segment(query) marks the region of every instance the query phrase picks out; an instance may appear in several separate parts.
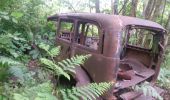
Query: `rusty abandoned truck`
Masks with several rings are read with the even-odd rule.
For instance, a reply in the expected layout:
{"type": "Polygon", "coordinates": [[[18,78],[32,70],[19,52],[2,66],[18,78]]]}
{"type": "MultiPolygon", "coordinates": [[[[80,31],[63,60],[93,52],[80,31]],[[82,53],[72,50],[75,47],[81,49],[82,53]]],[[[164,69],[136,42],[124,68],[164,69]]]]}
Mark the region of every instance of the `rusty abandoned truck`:
{"type": "MultiPolygon", "coordinates": [[[[89,54],[93,55],[85,62],[85,64],[76,70],[75,78],[76,82],[75,86],[80,86],[92,82],[116,82],[115,86],[106,94],[110,95],[110,94],[122,99],[133,99],[139,95],[129,91],[125,93],[121,93],[120,91],[129,87],[140,83],[146,81],[154,83],[158,76],[160,70],[160,66],[163,56],[165,44],[165,40],[166,30],[160,25],[154,22],[142,19],[124,16],[116,15],[101,14],[89,13],[68,13],[64,14],[56,14],[47,18],[50,21],[56,21],[57,25],[56,44],[61,46],[61,58],[71,57],[75,55],[89,54]]],[[[106,97],[107,100],[110,96],[106,97]]]]}

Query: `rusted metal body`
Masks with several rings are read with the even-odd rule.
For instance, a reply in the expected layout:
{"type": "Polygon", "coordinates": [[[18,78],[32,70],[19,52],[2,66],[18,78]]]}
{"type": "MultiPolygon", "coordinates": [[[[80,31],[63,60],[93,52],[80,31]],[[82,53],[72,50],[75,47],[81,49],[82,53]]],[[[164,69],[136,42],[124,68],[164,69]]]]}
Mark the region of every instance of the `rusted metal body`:
{"type": "MultiPolygon", "coordinates": [[[[166,32],[164,28],[160,25],[154,22],[137,18],[115,15],[100,14],[82,13],[69,13],[65,14],[54,15],[49,17],[48,16],[48,20],[57,21],[57,27],[56,44],[61,46],[61,59],[66,57],[70,57],[75,55],[90,54],[92,55],[85,63],[82,67],[82,69],[87,75],[91,81],[92,82],[105,82],[103,81],[111,82],[115,82],[119,85],[112,88],[110,92],[111,94],[118,93],[122,89],[129,88],[127,87],[133,86],[144,81],[153,82],[155,81],[159,73],[162,56],[164,52],[165,42],[165,37],[166,32]],[[131,34],[130,31],[132,29],[145,29],[151,31],[153,38],[152,42],[150,42],[152,48],[142,48],[138,46],[129,44],[128,41],[130,41],[131,34]],[[97,50],[84,45],[84,44],[80,41],[84,39],[81,36],[86,29],[83,26],[84,24],[88,27],[87,23],[93,24],[93,25],[97,26],[98,30],[98,37],[97,50]],[[60,32],[62,25],[62,21],[67,22],[72,22],[72,27],[70,32],[60,32]],[[78,28],[82,24],[82,29],[78,28]],[[80,33],[79,30],[83,30],[80,33]]],[[[82,74],[81,78],[77,78],[77,82],[83,80],[82,82],[88,78],[84,79],[82,74]]]]}

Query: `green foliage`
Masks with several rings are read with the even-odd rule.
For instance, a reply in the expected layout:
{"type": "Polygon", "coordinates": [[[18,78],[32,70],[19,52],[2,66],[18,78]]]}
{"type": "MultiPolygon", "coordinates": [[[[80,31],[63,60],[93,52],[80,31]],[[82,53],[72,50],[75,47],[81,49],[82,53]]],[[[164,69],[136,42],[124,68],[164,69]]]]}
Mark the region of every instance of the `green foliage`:
{"type": "Polygon", "coordinates": [[[23,56],[24,52],[26,52],[26,51],[31,49],[31,47],[29,46],[27,41],[23,38],[18,37],[20,34],[17,33],[13,35],[8,33],[6,34],[4,34],[0,35],[0,54],[6,55],[7,56],[11,56],[16,58],[22,56],[23,56]]]}
{"type": "Polygon", "coordinates": [[[75,73],[74,68],[76,68],[76,66],[80,66],[80,65],[85,63],[83,62],[91,56],[92,55],[88,55],[82,56],[84,55],[78,55],[80,56],[76,56],[69,59],[63,60],[59,62],[58,61],[58,66],[59,66],[65,70],[65,71],[69,71],[75,73]]]}
{"type": "Polygon", "coordinates": [[[12,11],[11,16],[16,18],[17,19],[21,18],[24,14],[20,12],[19,12],[15,11],[17,12],[13,12],[12,11]]]}
{"type": "Polygon", "coordinates": [[[41,42],[44,41],[52,41],[54,37],[54,32],[50,32],[52,31],[52,27],[55,25],[51,23],[49,24],[46,19],[49,14],[47,13],[51,12],[49,8],[46,4],[44,0],[21,0],[23,1],[17,0],[1,0],[0,2],[4,4],[0,7],[0,54],[14,57],[25,62],[27,62],[29,55],[26,54],[31,54],[34,59],[39,57],[40,56],[36,53],[40,51],[35,47],[41,42]],[[38,55],[33,55],[36,54],[38,55]]]}
{"type": "MultiPolygon", "coordinates": [[[[55,100],[63,98],[64,100],[68,100],[66,98],[72,99],[79,100],[79,98],[83,97],[83,99],[88,99],[92,100],[95,99],[100,96],[108,90],[113,84],[111,83],[107,83],[105,82],[97,84],[97,83],[88,84],[87,86],[78,87],[74,87],[71,89],[64,89],[54,88],[53,84],[51,84],[48,80],[41,82],[43,83],[38,82],[38,79],[43,80],[40,78],[42,75],[34,77],[37,75],[36,72],[30,71],[29,72],[27,68],[20,66],[13,66],[21,64],[11,60],[9,64],[14,65],[10,67],[9,72],[13,74],[14,75],[12,76],[17,78],[17,81],[12,81],[4,85],[5,89],[5,91],[1,95],[5,96],[2,98],[6,98],[16,100],[55,100]],[[17,85],[18,82],[21,85],[17,85]],[[15,87],[12,86],[15,85],[15,87]]],[[[57,63],[53,60],[52,60],[45,58],[41,58],[41,60],[40,61],[53,71],[55,75],[63,75],[67,78],[70,79],[70,77],[67,71],[70,71],[71,68],[73,73],[74,71],[75,66],[80,66],[80,64],[83,64],[85,60],[86,59],[90,56],[88,55],[85,56],[76,56],[69,59],[64,60],[58,63],[57,63]]],[[[58,54],[55,53],[60,51],[56,49],[60,49],[58,46],[57,48],[55,47],[53,48],[49,46],[47,46],[48,49],[44,48],[44,50],[50,50],[49,56],[50,55],[52,59],[55,56],[59,54],[57,53],[58,54]]],[[[8,59],[4,57],[2,61],[3,61],[3,64],[8,64],[8,59]]],[[[38,74],[42,73],[42,71],[41,70],[38,74]]]]}
{"type": "Polygon", "coordinates": [[[166,50],[164,59],[162,65],[164,67],[168,68],[170,65],[170,51],[168,50],[166,50]]]}
{"type": "Polygon", "coordinates": [[[55,90],[54,86],[49,82],[50,81],[46,82],[32,86],[18,87],[12,88],[7,86],[10,86],[6,84],[6,89],[7,87],[9,92],[10,90],[10,96],[7,98],[14,100],[47,100],[66,100],[79,100],[81,97],[84,100],[93,100],[105,93],[113,84],[111,83],[105,83],[107,82],[99,83],[92,83],[84,86],[78,87],[74,87],[71,89],[57,89],[55,90]]]}
{"type": "Polygon", "coordinates": [[[170,82],[170,72],[169,68],[170,64],[170,54],[168,50],[167,50],[165,54],[165,57],[161,66],[162,68],[160,70],[157,81],[158,85],[165,88],[170,88],[170,84],[169,86],[170,82]]]}
{"type": "Polygon", "coordinates": [[[49,82],[45,82],[47,83],[43,83],[33,87],[27,87],[23,88],[23,90],[18,93],[14,93],[13,96],[14,100],[24,100],[22,99],[27,100],[57,100],[57,98],[53,95],[52,94],[53,88],[51,83],[49,82]]]}
{"type": "Polygon", "coordinates": [[[140,85],[137,85],[133,87],[134,89],[135,90],[140,92],[144,92],[142,93],[146,96],[151,96],[159,100],[163,100],[163,99],[155,89],[154,87],[149,84],[151,83],[145,82],[140,85]]]}
{"type": "Polygon", "coordinates": [[[39,47],[47,52],[49,56],[53,57],[57,56],[60,52],[60,47],[59,46],[57,47],[50,48],[50,45],[46,45],[48,44],[41,43],[39,46],[39,47]]]}
{"type": "Polygon", "coordinates": [[[70,76],[61,68],[54,63],[52,61],[45,58],[42,58],[40,59],[41,63],[45,64],[47,68],[53,70],[54,74],[60,76],[60,75],[64,75],[66,78],[70,80],[70,76]]]}
{"type": "Polygon", "coordinates": [[[4,56],[0,56],[0,64],[4,65],[2,64],[15,65],[21,65],[23,64],[10,58],[4,56]]]}
{"type": "MultiPolygon", "coordinates": [[[[69,81],[70,79],[70,77],[68,73],[69,72],[75,73],[75,70],[76,66],[79,66],[84,63],[85,60],[90,57],[90,55],[82,56],[76,56],[69,59],[66,59],[59,62],[54,61],[54,59],[53,58],[59,54],[60,48],[61,47],[55,47],[53,48],[46,44],[41,44],[39,47],[47,52],[51,59],[43,58],[40,59],[41,63],[42,63],[47,66],[45,66],[45,67],[53,71],[55,75],[57,75],[59,77],[61,75],[65,76],[69,81]]],[[[93,83],[86,86],[78,87],[74,87],[71,89],[65,89],[57,90],[60,96],[58,97],[62,97],[63,100],[74,99],[74,100],[78,100],[82,97],[84,100],[88,99],[92,100],[100,96],[109,89],[112,85],[111,83],[102,83],[96,84],[98,83],[93,83]]]]}
{"type": "Polygon", "coordinates": [[[9,71],[8,73],[7,70],[8,72],[8,67],[7,66],[3,66],[3,68],[0,64],[0,83],[3,82],[7,81],[10,75],[9,71]]]}
{"type": "Polygon", "coordinates": [[[53,47],[53,48],[46,44],[43,44],[43,43],[39,45],[40,48],[46,51],[51,58],[52,59],[42,58],[40,59],[41,63],[42,63],[47,66],[45,67],[53,71],[55,75],[60,76],[60,75],[64,75],[66,78],[70,80],[70,76],[69,76],[68,72],[72,72],[75,73],[74,68],[75,70],[76,66],[79,66],[84,63],[85,60],[90,57],[90,55],[82,56],[76,56],[69,59],[63,60],[59,62],[56,62],[54,59],[54,57],[58,55],[60,51],[60,47],[53,47]]]}
{"type": "Polygon", "coordinates": [[[158,78],[157,83],[161,86],[166,88],[170,88],[170,70],[169,70],[166,68],[161,68],[158,78]]]}
{"type": "MultiPolygon", "coordinates": [[[[22,86],[20,85],[24,86],[28,86],[32,85],[36,83],[35,79],[32,77],[35,76],[36,73],[34,72],[28,71],[27,67],[23,64],[10,58],[5,57],[1,56],[0,57],[0,85],[1,83],[3,87],[4,84],[4,82],[8,82],[13,85],[18,86],[18,85],[22,86]]],[[[7,89],[4,90],[4,88],[2,88],[2,91],[4,91],[7,89]]],[[[5,96],[6,96],[5,92],[3,92],[5,96]]],[[[9,86],[4,86],[7,87],[9,86]]]]}
{"type": "Polygon", "coordinates": [[[63,100],[71,100],[69,99],[74,100],[80,100],[81,97],[83,100],[93,100],[102,95],[114,84],[110,83],[102,82],[104,83],[98,83],[100,84],[94,83],[92,83],[85,86],[78,87],[74,87],[71,89],[64,89],[60,90],[60,93],[63,100]]]}
{"type": "Polygon", "coordinates": [[[11,65],[23,65],[21,63],[10,58],[2,56],[0,56],[0,82],[7,81],[7,80],[10,75],[9,68],[11,65]]]}

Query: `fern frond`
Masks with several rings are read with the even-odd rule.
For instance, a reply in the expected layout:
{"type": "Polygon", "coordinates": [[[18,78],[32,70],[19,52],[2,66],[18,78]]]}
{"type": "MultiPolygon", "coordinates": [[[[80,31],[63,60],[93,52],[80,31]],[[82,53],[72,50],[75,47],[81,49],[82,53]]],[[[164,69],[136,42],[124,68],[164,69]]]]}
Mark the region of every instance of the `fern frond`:
{"type": "Polygon", "coordinates": [[[55,47],[50,50],[49,53],[51,57],[55,57],[55,56],[59,55],[60,51],[60,46],[56,47],[55,47]]]}
{"type": "Polygon", "coordinates": [[[50,46],[46,44],[42,43],[40,43],[39,47],[44,50],[48,52],[50,48],[50,46]]]}
{"type": "Polygon", "coordinates": [[[0,63],[2,64],[15,65],[23,65],[23,64],[10,58],[4,56],[0,56],[0,63]]]}
{"type": "Polygon", "coordinates": [[[159,73],[157,81],[160,86],[169,87],[170,85],[170,79],[169,81],[170,75],[170,71],[166,68],[161,68],[160,71],[160,73],[159,73]]]}
{"type": "Polygon", "coordinates": [[[53,57],[57,56],[60,52],[60,46],[56,47],[50,48],[50,45],[42,43],[39,45],[40,48],[44,50],[52,57],[53,57]]]}
{"type": "Polygon", "coordinates": [[[22,74],[23,75],[19,69],[19,66],[23,66],[22,67],[25,65],[21,63],[10,58],[4,56],[0,56],[0,81],[6,81],[7,79],[11,74],[15,76],[15,75],[19,77],[20,78],[22,78],[22,74]]]}
{"type": "Polygon", "coordinates": [[[144,82],[143,84],[134,86],[133,89],[137,91],[141,91],[140,92],[142,91],[145,96],[151,96],[159,100],[163,100],[163,99],[155,89],[155,88],[148,83],[149,82],[144,82]]]}
{"type": "Polygon", "coordinates": [[[61,89],[59,92],[63,100],[67,100],[71,99],[74,100],[79,100],[81,98],[84,100],[90,99],[88,100],[93,100],[105,93],[113,84],[114,83],[108,83],[104,82],[102,83],[98,83],[100,84],[94,83],[92,83],[86,86],[78,87],[74,87],[71,89],[61,89]]]}
{"type": "Polygon", "coordinates": [[[61,68],[50,60],[49,60],[45,58],[42,58],[40,59],[41,63],[42,63],[46,65],[46,67],[54,71],[54,74],[60,76],[60,75],[64,75],[66,78],[70,80],[70,76],[61,68]]]}
{"type": "Polygon", "coordinates": [[[71,58],[72,59],[67,59],[60,62],[57,63],[59,64],[54,64],[56,63],[50,60],[45,58],[41,58],[40,61],[42,63],[45,65],[46,65],[47,68],[53,70],[55,74],[56,75],[61,76],[59,75],[64,75],[66,78],[70,80],[70,76],[69,75],[66,71],[72,72],[75,73],[74,67],[75,68],[77,66],[79,66],[84,63],[85,59],[87,59],[87,58],[91,56],[89,55],[84,55],[86,56],[81,55],[80,56],[76,56],[71,58]]]}
{"type": "MultiPolygon", "coordinates": [[[[23,81],[24,81],[24,74],[25,76],[24,69],[26,67],[18,66],[10,66],[9,68],[9,72],[14,76],[23,81]]],[[[28,79],[27,78],[27,80],[28,80],[28,79]]]]}
{"type": "Polygon", "coordinates": [[[79,65],[84,64],[84,61],[92,55],[78,55],[69,59],[64,60],[60,62],[59,61],[57,65],[62,68],[66,71],[69,71],[75,73],[74,67],[75,68],[77,66],[81,66],[79,65]]]}
{"type": "Polygon", "coordinates": [[[53,87],[52,89],[52,84],[49,82],[44,82],[46,83],[39,84],[35,86],[31,87],[27,87],[23,88],[23,91],[18,92],[14,92],[13,95],[13,99],[16,100],[24,100],[22,99],[27,100],[57,100],[57,99],[53,94],[52,96],[53,87]]]}

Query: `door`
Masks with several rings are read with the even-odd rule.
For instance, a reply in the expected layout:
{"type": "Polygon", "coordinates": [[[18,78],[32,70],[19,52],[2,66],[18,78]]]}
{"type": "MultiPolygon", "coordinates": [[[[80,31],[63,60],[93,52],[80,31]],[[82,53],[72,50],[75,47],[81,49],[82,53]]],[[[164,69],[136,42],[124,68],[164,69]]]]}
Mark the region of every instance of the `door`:
{"type": "MultiPolygon", "coordinates": [[[[76,46],[73,48],[76,55],[80,55],[91,54],[91,57],[87,60],[85,61],[84,65],[82,65],[83,68],[86,72],[92,81],[96,82],[100,82],[109,80],[108,76],[110,76],[112,80],[112,75],[107,75],[109,74],[105,66],[105,63],[103,63],[104,59],[103,55],[102,54],[102,39],[101,29],[97,23],[98,22],[94,22],[87,20],[81,20],[77,21],[75,36],[74,46],[76,46]],[[105,72],[107,73],[104,73],[105,72]],[[101,74],[102,73],[104,74],[101,74]]],[[[108,69],[110,70],[109,67],[108,69]]]]}
{"type": "Polygon", "coordinates": [[[74,25],[75,27],[74,22],[74,20],[66,18],[60,18],[59,21],[58,29],[57,33],[57,37],[56,42],[58,46],[61,46],[61,48],[59,60],[62,60],[66,58],[69,58],[71,53],[72,43],[74,31],[74,25]]]}

